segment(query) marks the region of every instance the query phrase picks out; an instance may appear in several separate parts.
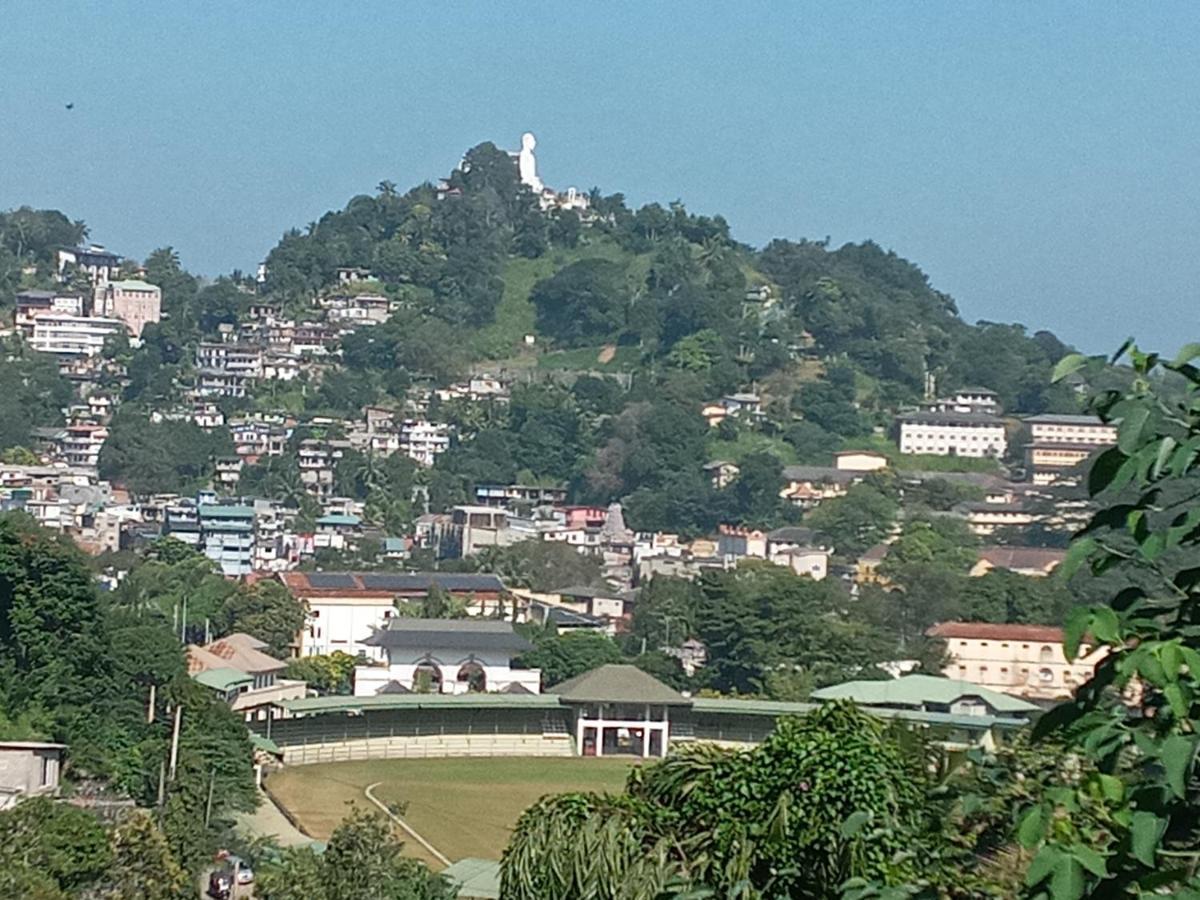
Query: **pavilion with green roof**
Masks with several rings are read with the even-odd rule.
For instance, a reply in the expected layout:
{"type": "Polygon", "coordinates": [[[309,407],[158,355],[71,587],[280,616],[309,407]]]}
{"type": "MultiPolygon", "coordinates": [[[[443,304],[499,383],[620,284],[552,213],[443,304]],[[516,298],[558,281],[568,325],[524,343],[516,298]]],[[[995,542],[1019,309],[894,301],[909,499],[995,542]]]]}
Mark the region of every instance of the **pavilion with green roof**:
{"type": "Polygon", "coordinates": [[[582,756],[628,755],[643,757],[661,757],[666,755],[669,741],[671,707],[689,709],[691,701],[635,666],[626,664],[608,664],[578,675],[549,689],[569,711],[572,716],[578,751],[582,756]]]}

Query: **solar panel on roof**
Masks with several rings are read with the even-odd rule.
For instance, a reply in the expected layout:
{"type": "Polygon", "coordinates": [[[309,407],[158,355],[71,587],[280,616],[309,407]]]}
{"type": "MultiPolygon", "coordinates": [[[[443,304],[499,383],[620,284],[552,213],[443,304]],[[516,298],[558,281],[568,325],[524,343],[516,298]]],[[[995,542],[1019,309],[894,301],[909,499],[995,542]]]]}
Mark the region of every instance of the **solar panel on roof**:
{"type": "Polygon", "coordinates": [[[372,574],[362,576],[363,587],[370,590],[390,590],[394,591],[427,589],[429,585],[429,578],[415,575],[397,574],[372,574]]]}
{"type": "Polygon", "coordinates": [[[351,575],[344,573],[313,573],[308,575],[308,580],[311,587],[317,589],[353,589],[357,587],[355,580],[351,575]]]}

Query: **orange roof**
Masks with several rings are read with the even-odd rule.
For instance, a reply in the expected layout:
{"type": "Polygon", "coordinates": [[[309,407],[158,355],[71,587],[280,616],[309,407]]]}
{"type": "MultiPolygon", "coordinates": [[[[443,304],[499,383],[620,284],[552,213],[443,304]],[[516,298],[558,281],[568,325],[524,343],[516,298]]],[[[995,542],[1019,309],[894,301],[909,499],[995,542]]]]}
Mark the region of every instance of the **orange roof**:
{"type": "Polygon", "coordinates": [[[1061,643],[1063,639],[1063,629],[1054,626],[968,622],[946,622],[934,626],[927,630],[926,634],[932,637],[1051,643],[1061,643]]]}
{"type": "Polygon", "coordinates": [[[998,546],[984,546],[979,549],[978,554],[979,560],[988,562],[995,567],[1013,570],[1022,570],[1039,569],[1048,571],[1065,560],[1066,550],[1048,548],[998,546]]]}

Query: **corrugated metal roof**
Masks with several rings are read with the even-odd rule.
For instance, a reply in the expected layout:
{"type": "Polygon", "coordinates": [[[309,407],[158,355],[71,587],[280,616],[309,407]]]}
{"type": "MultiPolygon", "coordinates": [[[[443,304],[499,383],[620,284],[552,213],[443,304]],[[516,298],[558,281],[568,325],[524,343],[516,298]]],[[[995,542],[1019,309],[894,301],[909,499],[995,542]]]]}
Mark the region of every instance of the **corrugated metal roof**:
{"type": "MultiPolygon", "coordinates": [[[[995,727],[1013,729],[1027,727],[1029,723],[1025,719],[1006,716],[972,715],[930,712],[913,709],[898,709],[863,706],[864,711],[877,718],[898,719],[928,726],[939,725],[976,730],[989,729],[995,727]]],[[[802,716],[813,710],[817,704],[731,698],[695,698],[692,703],[693,712],[730,715],[734,714],[777,717],[789,715],[802,716]]]]}
{"type": "Polygon", "coordinates": [[[253,677],[241,671],[231,668],[213,668],[198,672],[192,676],[195,681],[214,690],[227,691],[239,685],[253,683],[253,677]]]}
{"type": "Polygon", "coordinates": [[[813,691],[812,697],[819,700],[850,699],[863,706],[905,706],[919,708],[927,704],[950,705],[965,697],[978,697],[999,713],[1034,713],[1040,708],[1025,700],[980,686],[969,681],[916,674],[895,679],[851,681],[813,691]]]}

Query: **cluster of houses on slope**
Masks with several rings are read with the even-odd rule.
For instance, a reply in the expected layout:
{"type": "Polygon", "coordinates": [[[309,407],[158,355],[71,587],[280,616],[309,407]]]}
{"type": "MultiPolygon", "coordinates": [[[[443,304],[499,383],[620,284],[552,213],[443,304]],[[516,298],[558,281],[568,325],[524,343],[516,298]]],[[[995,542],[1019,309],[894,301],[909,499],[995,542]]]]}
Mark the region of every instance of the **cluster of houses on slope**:
{"type": "Polygon", "coordinates": [[[25,290],[17,293],[14,325],[35,350],[55,355],[64,366],[83,363],[99,354],[110,337],[123,333],[136,341],[147,325],[161,320],[162,294],[159,287],[137,278],[122,278],[123,258],[95,245],[86,247],[66,248],[57,251],[58,277],[64,287],[52,290],[25,290]],[[82,279],[87,288],[71,288],[82,279]]]}
{"type": "MultiPolygon", "coordinates": [[[[950,398],[931,402],[923,410],[899,415],[896,428],[900,453],[907,454],[1000,459],[1008,453],[1010,420],[1003,419],[997,393],[985,388],[964,388],[950,398]]],[[[1098,451],[1116,442],[1116,427],[1090,415],[1054,414],[1046,413],[1021,418],[1018,424],[1028,431],[1024,462],[1027,481],[1043,486],[1075,477],[1077,467],[1098,451]]]]}

